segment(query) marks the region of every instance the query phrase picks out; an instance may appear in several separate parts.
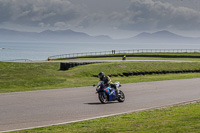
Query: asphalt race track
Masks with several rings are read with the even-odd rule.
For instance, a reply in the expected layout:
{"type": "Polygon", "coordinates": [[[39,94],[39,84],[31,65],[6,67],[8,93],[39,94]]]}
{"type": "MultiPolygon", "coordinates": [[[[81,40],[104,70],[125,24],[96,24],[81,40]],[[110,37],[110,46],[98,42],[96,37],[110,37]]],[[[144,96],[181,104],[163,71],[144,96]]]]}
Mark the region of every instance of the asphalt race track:
{"type": "Polygon", "coordinates": [[[162,81],[139,83],[123,84],[121,88],[124,92],[126,96],[126,99],[124,103],[112,102],[108,104],[101,104],[95,92],[95,88],[91,87],[68,88],[64,89],[46,90],[25,92],[7,93],[0,94],[0,132],[9,131],[39,127],[46,126],[61,124],[95,118],[118,114],[144,110],[181,103],[193,101],[200,99],[200,77],[195,79],[171,80],[166,81],[162,81]]]}

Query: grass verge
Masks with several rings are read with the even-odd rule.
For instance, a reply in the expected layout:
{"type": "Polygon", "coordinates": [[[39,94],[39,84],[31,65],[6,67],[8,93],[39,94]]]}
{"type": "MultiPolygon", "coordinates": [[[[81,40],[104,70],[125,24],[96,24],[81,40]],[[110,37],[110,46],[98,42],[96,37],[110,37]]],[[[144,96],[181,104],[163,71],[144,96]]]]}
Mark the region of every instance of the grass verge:
{"type": "Polygon", "coordinates": [[[169,53],[165,52],[167,53],[126,53],[114,54],[102,55],[98,55],[82,56],[73,58],[73,57],[66,58],[54,59],[57,60],[122,60],[122,58],[125,54],[127,56],[126,60],[178,60],[195,61],[200,61],[200,58],[196,58],[200,56],[200,53],[195,52],[193,53],[169,53]],[[131,57],[132,56],[134,57],[131,57]]]}
{"type": "MultiPolygon", "coordinates": [[[[126,60],[174,60],[189,61],[200,61],[200,58],[191,58],[193,59],[189,58],[168,58],[154,57],[126,57],[126,60]]],[[[62,61],[70,61],[85,60],[122,60],[122,57],[102,57],[100,58],[83,58],[69,59],[62,59],[62,61]]]]}
{"type": "Polygon", "coordinates": [[[183,106],[178,105],[168,108],[157,109],[127,114],[97,119],[63,125],[46,127],[28,130],[19,131],[16,133],[73,133],[122,133],[126,132],[153,133],[157,132],[174,133],[185,133],[190,132],[190,133],[194,132],[195,133],[200,132],[200,112],[199,107],[200,109],[200,103],[194,103],[196,104],[181,105],[183,106]]]}
{"type": "MultiPolygon", "coordinates": [[[[86,86],[90,86],[97,83],[98,79],[92,76],[97,74],[101,71],[108,75],[113,74],[117,74],[125,72],[129,72],[133,71],[137,72],[142,71],[153,71],[174,70],[186,70],[190,69],[194,70],[196,69],[200,69],[200,62],[186,63],[164,62],[124,62],[104,63],[100,63],[87,65],[79,66],[72,68],[67,71],[59,71],[60,63],[10,63],[0,62],[0,93],[11,92],[24,91],[28,91],[46,89],[66,88],[86,86]]],[[[112,77],[112,82],[118,81],[122,83],[146,82],[150,81],[167,80],[179,79],[194,78],[200,78],[200,73],[185,73],[183,74],[168,74],[139,76],[125,77],[112,77]]]]}

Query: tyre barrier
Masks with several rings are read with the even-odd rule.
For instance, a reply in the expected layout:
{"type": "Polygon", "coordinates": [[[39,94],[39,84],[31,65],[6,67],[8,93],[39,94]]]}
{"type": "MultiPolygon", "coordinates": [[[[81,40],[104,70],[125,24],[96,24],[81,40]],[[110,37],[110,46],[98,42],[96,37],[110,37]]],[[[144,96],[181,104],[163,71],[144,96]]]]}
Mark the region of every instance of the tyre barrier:
{"type": "MultiPolygon", "coordinates": [[[[117,76],[126,77],[132,76],[145,75],[160,74],[171,74],[186,73],[200,73],[200,69],[198,70],[173,70],[169,71],[171,70],[156,71],[150,71],[136,72],[125,72],[121,74],[111,74],[107,76],[111,77],[119,77],[117,76]]],[[[93,77],[98,77],[98,75],[93,75],[93,77]]]]}

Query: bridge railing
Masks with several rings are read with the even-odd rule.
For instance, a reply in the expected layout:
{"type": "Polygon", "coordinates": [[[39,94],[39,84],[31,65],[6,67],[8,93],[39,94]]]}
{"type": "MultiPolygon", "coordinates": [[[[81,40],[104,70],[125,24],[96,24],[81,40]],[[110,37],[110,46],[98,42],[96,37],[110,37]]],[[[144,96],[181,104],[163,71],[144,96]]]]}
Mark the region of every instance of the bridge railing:
{"type": "Polygon", "coordinates": [[[76,53],[65,54],[50,56],[49,55],[48,59],[53,59],[70,58],[84,56],[102,55],[118,54],[123,53],[195,53],[195,52],[199,53],[200,51],[200,49],[134,49],[130,50],[116,50],[108,51],[92,52],[76,53]]]}

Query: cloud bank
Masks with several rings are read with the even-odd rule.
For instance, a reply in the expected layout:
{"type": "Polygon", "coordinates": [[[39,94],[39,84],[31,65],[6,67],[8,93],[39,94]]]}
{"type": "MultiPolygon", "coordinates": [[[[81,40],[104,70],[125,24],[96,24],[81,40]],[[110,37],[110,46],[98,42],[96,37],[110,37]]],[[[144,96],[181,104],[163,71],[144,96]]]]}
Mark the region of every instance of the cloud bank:
{"type": "Polygon", "coordinates": [[[75,20],[81,16],[79,16],[80,14],[79,9],[68,0],[0,0],[0,23],[6,23],[6,22],[19,24],[23,25],[42,26],[57,26],[62,23],[66,23],[75,20]]]}
{"type": "Polygon", "coordinates": [[[193,30],[198,28],[198,30],[200,29],[199,25],[200,21],[200,12],[189,8],[183,7],[176,7],[169,3],[157,1],[149,0],[131,0],[131,2],[126,14],[126,19],[125,19],[120,27],[123,29],[130,30],[143,30],[164,29],[168,29],[168,28],[180,30],[193,30]]]}
{"type": "MultiPolygon", "coordinates": [[[[200,12],[194,9],[182,6],[176,6],[170,3],[165,2],[157,0],[127,0],[130,2],[121,10],[116,9],[111,11],[106,9],[112,6],[115,6],[115,0],[110,0],[107,2],[105,2],[105,10],[102,5],[102,10],[93,10],[96,8],[87,5],[87,3],[81,2],[78,4],[77,0],[74,3],[73,0],[0,0],[0,25],[1,27],[6,24],[15,24],[28,27],[28,26],[37,27],[60,29],[80,29],[105,30],[109,30],[140,31],[153,31],[165,29],[188,30],[200,30],[200,12]]],[[[119,0],[117,3],[119,4],[119,0]]]]}

